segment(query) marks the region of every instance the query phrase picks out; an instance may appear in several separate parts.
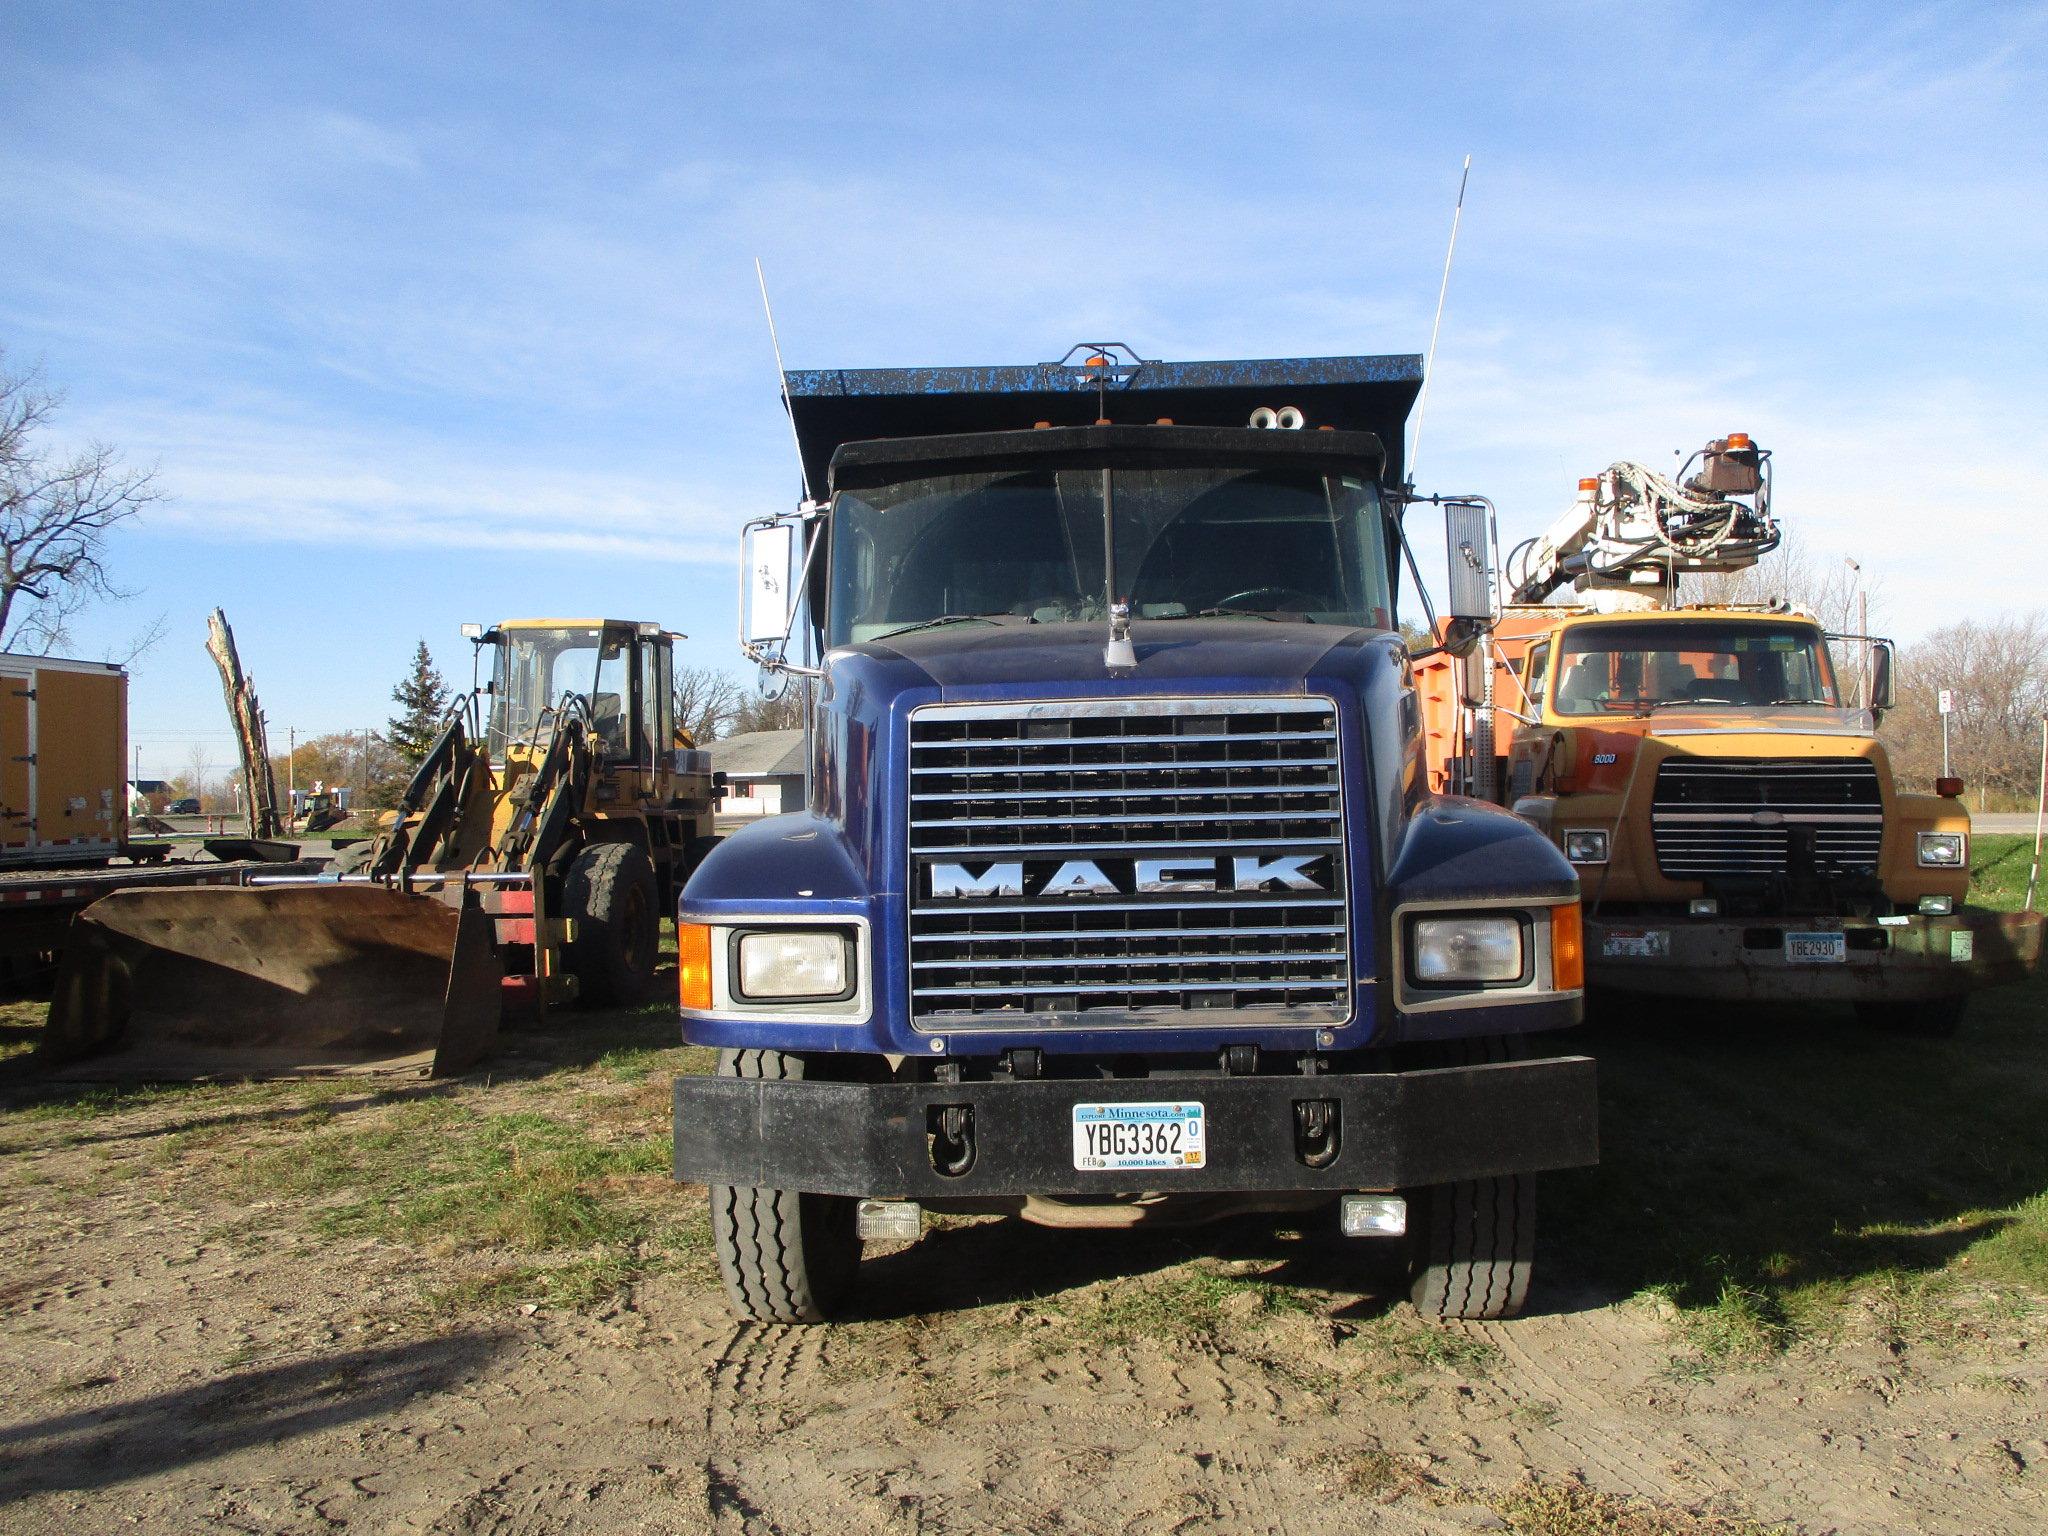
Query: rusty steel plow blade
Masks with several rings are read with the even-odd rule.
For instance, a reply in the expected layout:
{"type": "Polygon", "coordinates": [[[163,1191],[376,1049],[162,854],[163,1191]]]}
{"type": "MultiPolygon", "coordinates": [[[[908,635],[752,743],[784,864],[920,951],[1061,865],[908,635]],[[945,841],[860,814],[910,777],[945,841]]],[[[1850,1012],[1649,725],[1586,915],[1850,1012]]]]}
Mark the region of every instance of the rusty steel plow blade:
{"type": "Polygon", "coordinates": [[[50,1063],[81,1063],[67,1075],[132,1078],[311,1075],[366,1072],[459,1073],[491,1052],[498,1029],[502,972],[484,913],[370,885],[120,891],[95,902],[74,920],[41,1049],[50,1063]]]}

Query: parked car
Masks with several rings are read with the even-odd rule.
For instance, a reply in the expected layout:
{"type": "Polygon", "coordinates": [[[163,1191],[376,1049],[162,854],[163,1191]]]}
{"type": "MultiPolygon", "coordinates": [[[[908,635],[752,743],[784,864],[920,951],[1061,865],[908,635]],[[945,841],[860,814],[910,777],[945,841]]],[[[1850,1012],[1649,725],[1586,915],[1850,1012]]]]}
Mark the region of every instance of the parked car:
{"type": "Polygon", "coordinates": [[[196,798],[188,797],[171,801],[166,809],[166,814],[175,816],[198,815],[202,813],[200,801],[196,798]]]}

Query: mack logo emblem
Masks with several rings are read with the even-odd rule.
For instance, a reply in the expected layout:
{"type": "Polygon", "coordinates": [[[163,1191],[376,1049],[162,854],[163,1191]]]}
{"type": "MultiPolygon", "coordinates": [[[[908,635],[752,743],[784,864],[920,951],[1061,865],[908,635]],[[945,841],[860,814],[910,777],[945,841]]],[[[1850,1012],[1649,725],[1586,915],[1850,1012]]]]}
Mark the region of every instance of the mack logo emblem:
{"type": "Polygon", "coordinates": [[[1130,874],[1120,879],[1093,859],[1069,859],[1054,866],[1051,860],[993,862],[974,870],[964,863],[935,863],[931,866],[930,895],[936,899],[968,899],[1189,893],[1274,890],[1324,892],[1331,888],[1308,870],[1323,856],[1317,854],[1266,856],[1210,856],[1129,859],[1130,874]]]}

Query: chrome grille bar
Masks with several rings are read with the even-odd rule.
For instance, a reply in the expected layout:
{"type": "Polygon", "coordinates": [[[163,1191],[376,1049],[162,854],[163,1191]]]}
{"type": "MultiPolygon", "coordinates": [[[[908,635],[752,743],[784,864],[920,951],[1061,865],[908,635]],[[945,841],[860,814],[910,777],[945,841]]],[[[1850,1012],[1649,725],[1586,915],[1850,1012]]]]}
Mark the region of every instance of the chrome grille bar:
{"type": "Polygon", "coordinates": [[[920,1029],[1016,1028],[1020,1021],[1057,1026],[1229,1026],[1338,1023],[1350,1016],[1350,963],[1336,710],[1329,699],[1187,698],[989,706],[941,705],[913,711],[910,880],[911,1016],[920,1029]],[[1257,889],[1234,889],[1239,869],[1267,872],[1257,889]],[[1153,859],[1156,887],[1140,889],[1141,871],[1153,859]],[[1037,894],[1057,874],[1059,894],[1037,894]]]}
{"type": "Polygon", "coordinates": [[[1653,840],[1660,870],[1668,877],[1696,879],[1720,876],[1766,876],[1790,873],[1799,845],[1810,847],[1813,866],[1818,874],[1874,872],[1881,854],[1884,819],[1882,789],[1874,764],[1863,757],[1796,759],[1704,758],[1674,757],[1660,765],[1652,805],[1653,840]]]}

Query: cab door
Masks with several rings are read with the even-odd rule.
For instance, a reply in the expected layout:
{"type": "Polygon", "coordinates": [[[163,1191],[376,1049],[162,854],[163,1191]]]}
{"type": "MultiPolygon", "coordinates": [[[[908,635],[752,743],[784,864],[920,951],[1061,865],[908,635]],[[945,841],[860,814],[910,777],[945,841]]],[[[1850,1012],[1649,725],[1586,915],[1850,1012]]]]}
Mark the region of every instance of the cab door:
{"type": "Polygon", "coordinates": [[[1521,712],[1535,717],[1536,723],[1517,721],[1509,743],[1508,804],[1535,791],[1536,780],[1552,743],[1553,729],[1542,723],[1551,642],[1547,638],[1531,643],[1517,665],[1513,704],[1521,712]]]}

